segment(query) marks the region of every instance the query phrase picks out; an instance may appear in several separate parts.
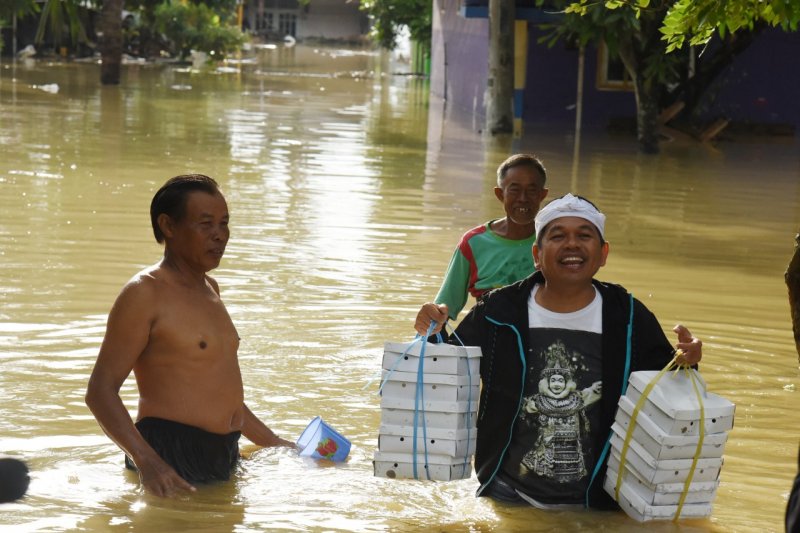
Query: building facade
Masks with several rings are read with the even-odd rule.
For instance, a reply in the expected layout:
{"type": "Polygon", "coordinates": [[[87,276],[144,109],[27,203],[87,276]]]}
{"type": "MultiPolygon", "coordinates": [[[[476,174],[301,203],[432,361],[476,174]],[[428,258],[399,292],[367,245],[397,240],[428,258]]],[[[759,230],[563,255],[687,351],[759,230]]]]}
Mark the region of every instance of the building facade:
{"type": "Polygon", "coordinates": [[[366,13],[360,9],[358,1],[338,0],[311,0],[303,5],[297,0],[246,0],[243,24],[246,30],[259,37],[269,40],[279,40],[288,35],[296,39],[323,39],[349,41],[361,41],[370,29],[366,13]]]}
{"type": "MultiPolygon", "coordinates": [[[[609,56],[605,47],[588,46],[584,51],[559,43],[551,48],[537,42],[544,32],[538,27],[551,15],[525,5],[524,0],[518,0],[515,29],[516,51],[515,95],[514,110],[516,119],[521,123],[554,124],[574,124],[579,106],[584,127],[606,127],[623,119],[633,119],[636,115],[636,104],[632,86],[620,62],[609,56]]],[[[789,33],[770,28],[758,34],[750,46],[716,77],[697,109],[697,120],[713,121],[721,116],[732,122],[778,127],[782,132],[800,131],[800,105],[796,96],[800,81],[800,32],[789,33]]],[[[431,70],[431,94],[446,99],[447,105],[473,114],[480,119],[485,116],[485,98],[488,75],[488,0],[434,0],[431,70]]]]}

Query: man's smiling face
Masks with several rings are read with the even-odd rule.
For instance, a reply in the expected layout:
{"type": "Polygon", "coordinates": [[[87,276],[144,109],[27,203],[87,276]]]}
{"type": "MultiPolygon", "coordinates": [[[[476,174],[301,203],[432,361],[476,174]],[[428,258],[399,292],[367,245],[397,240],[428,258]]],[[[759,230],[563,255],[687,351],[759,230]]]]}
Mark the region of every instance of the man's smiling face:
{"type": "Polygon", "coordinates": [[[552,220],[542,231],[533,247],[534,261],[537,269],[541,271],[549,285],[565,284],[569,285],[590,283],[599,268],[605,265],[608,252],[608,243],[601,241],[599,231],[591,222],[579,217],[563,217],[552,220]]]}

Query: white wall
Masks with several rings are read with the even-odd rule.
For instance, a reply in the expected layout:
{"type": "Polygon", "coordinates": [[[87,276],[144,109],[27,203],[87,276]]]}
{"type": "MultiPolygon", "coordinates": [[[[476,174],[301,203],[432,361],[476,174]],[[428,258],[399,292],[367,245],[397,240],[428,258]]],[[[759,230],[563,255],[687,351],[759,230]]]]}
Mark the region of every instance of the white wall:
{"type": "Polygon", "coordinates": [[[337,39],[354,39],[366,34],[368,30],[368,21],[365,12],[361,11],[357,0],[350,1],[344,0],[311,0],[307,8],[301,7],[298,14],[297,37],[301,39],[310,37],[337,39]]]}

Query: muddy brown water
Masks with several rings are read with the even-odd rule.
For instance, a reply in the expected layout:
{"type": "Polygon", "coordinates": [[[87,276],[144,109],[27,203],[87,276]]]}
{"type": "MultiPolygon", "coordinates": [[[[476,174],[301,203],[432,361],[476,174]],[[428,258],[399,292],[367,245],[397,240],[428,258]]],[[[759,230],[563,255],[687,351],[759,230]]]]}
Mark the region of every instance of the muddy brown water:
{"type": "MultiPolygon", "coordinates": [[[[710,390],[736,403],[736,422],[727,444],[719,488],[710,519],[651,525],[653,531],[780,531],[788,492],[798,464],[798,367],[783,276],[800,222],[800,147],[795,139],[721,142],[713,146],[668,142],[659,156],[639,156],[631,139],[586,132],[576,152],[572,132],[530,127],[523,139],[487,140],[454,110],[428,99],[425,81],[392,74],[408,68],[397,60],[371,51],[300,47],[258,50],[243,62],[206,70],[167,66],[126,66],[121,87],[99,87],[98,65],[39,61],[0,64],[0,453],[27,461],[33,476],[27,497],[0,510],[0,531],[551,531],[639,531],[643,527],[621,513],[547,512],[504,506],[473,497],[478,481],[426,482],[374,478],[371,464],[380,416],[377,380],[384,341],[411,341],[416,308],[435,294],[454,245],[463,231],[502,212],[491,191],[497,164],[512,151],[536,152],[548,166],[551,198],[572,190],[590,198],[608,214],[609,261],[598,277],[624,284],[657,314],[665,330],[682,321],[706,342],[702,371],[710,390]],[[137,270],[158,260],[162,251],[151,236],[147,211],[152,194],[167,177],[186,172],[204,172],[220,180],[231,209],[232,238],[216,279],[242,338],[240,357],[248,404],[279,433],[293,439],[318,414],[353,441],[349,462],[328,467],[283,451],[252,449],[231,483],[203,487],[191,496],[163,500],[142,493],[135,477],[122,469],[122,454],[100,429],[82,401],[85,388],[104,330],[106,315],[121,285],[137,270]]],[[[121,390],[125,403],[135,412],[136,384],[130,378],[121,390]]]]}

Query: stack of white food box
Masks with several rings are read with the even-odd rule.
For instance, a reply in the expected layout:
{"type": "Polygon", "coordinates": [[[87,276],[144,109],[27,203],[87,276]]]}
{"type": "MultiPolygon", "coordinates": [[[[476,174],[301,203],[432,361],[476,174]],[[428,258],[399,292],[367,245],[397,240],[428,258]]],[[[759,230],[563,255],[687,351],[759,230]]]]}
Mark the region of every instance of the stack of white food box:
{"type": "MultiPolygon", "coordinates": [[[[693,370],[702,399],[704,411],[701,421],[700,404],[690,378],[685,370],[664,374],[650,392],[638,414],[624,462],[618,503],[627,514],[638,521],[674,518],[696,453],[700,437],[700,423],[704,425],[703,440],[697,463],[680,514],[680,518],[697,518],[710,516],[712,504],[718,487],[723,453],[729,430],[733,427],[735,405],[724,398],[705,391],[705,384],[699,374],[693,370]]],[[[621,397],[612,430],[611,448],[604,488],[614,498],[620,465],[621,454],[634,409],[647,385],[658,375],[658,371],[641,371],[631,373],[626,394],[621,397]]]]}
{"type": "Polygon", "coordinates": [[[451,480],[469,478],[472,472],[471,461],[476,445],[476,420],[479,395],[479,365],[481,354],[480,348],[427,343],[422,364],[422,403],[416,401],[421,350],[423,345],[420,341],[409,343],[386,343],[382,363],[383,381],[381,403],[381,421],[378,440],[378,449],[374,454],[374,474],[381,477],[394,478],[414,478],[414,428],[416,419],[416,479],[451,480]]]}

